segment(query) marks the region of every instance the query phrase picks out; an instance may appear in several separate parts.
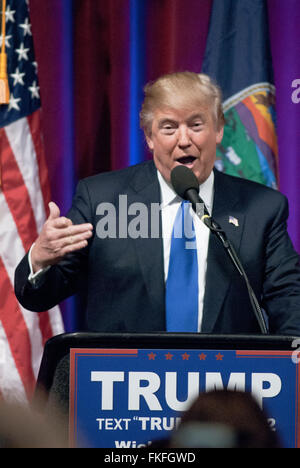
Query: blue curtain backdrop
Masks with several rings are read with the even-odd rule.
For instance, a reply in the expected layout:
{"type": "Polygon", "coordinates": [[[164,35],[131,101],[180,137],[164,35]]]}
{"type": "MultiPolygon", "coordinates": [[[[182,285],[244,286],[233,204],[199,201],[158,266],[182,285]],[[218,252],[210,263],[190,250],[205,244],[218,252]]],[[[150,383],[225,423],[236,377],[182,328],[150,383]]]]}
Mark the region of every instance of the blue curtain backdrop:
{"type": "MultiPolygon", "coordinates": [[[[68,210],[78,179],[98,172],[120,168],[149,158],[138,120],[144,84],[164,73],[179,70],[201,71],[209,25],[212,0],[125,0],[49,0],[45,2],[29,0],[36,56],[39,68],[40,89],[43,111],[43,125],[46,155],[49,169],[53,200],[59,205],[63,214],[68,210]]],[[[271,47],[277,98],[277,125],[279,152],[279,189],[288,196],[290,204],[290,219],[289,230],[296,247],[300,252],[300,186],[299,182],[300,164],[300,134],[299,130],[300,106],[292,101],[292,81],[300,77],[300,36],[298,31],[300,18],[300,4],[298,0],[268,0],[268,9],[271,47]]],[[[63,305],[66,330],[71,331],[82,327],[82,318],[78,312],[82,306],[71,299],[63,305]]]]}

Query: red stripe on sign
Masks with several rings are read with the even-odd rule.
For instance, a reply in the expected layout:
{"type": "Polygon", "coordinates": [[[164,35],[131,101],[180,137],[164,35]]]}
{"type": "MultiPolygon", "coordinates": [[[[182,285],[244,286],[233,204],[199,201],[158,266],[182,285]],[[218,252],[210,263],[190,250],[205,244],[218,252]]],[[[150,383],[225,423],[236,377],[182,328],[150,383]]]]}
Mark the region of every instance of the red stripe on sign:
{"type": "Polygon", "coordinates": [[[70,350],[70,354],[84,354],[105,355],[122,355],[126,356],[131,355],[138,355],[138,351],[137,349],[117,348],[119,349],[111,348],[100,349],[98,348],[75,348],[70,350]]]}
{"type": "Polygon", "coordinates": [[[31,134],[33,143],[35,149],[37,164],[38,164],[40,184],[44,202],[45,212],[48,218],[49,211],[48,204],[51,200],[51,192],[47,166],[46,161],[45,153],[41,133],[41,113],[39,109],[26,118],[27,119],[31,134]]]}
{"type": "Polygon", "coordinates": [[[13,217],[25,251],[29,250],[33,242],[38,236],[35,219],[29,195],[24,180],[12,151],[4,129],[0,129],[0,139],[1,145],[0,149],[1,153],[2,173],[2,189],[11,213],[13,217]]]}
{"type": "Polygon", "coordinates": [[[256,357],[260,357],[260,356],[264,358],[267,357],[285,357],[289,358],[291,356],[292,352],[292,351],[271,350],[236,350],[236,355],[242,357],[252,357],[252,356],[256,357]]]}
{"type": "Polygon", "coordinates": [[[30,338],[26,324],[13,290],[11,283],[1,258],[0,259],[0,282],[1,286],[5,292],[0,294],[0,317],[15,363],[17,369],[21,379],[28,398],[31,398],[36,382],[31,363],[32,352],[31,351],[31,343],[30,338]]]}

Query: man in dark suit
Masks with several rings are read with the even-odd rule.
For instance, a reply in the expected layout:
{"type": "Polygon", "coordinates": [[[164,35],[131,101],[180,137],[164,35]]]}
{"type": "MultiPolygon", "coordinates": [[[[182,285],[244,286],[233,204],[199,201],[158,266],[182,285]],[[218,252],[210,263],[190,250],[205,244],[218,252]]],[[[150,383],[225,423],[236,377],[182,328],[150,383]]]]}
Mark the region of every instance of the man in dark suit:
{"type": "MultiPolygon", "coordinates": [[[[86,292],[87,310],[87,329],[108,332],[149,332],[166,330],[165,293],[170,256],[171,231],[180,201],[170,183],[170,172],[176,165],[184,165],[193,171],[199,182],[201,195],[213,217],[222,227],[238,253],[256,295],[267,315],[270,333],[300,335],[300,273],[299,258],[292,245],[286,229],[288,210],[286,198],[278,192],[259,184],[219,173],[214,168],[216,145],[222,141],[224,120],[219,89],[206,76],[185,72],[162,77],[145,88],[146,95],[141,114],[141,121],[149,148],[153,153],[153,160],[118,171],[93,176],[80,182],[71,209],[66,218],[60,217],[58,208],[54,203],[50,203],[50,215],[38,239],[16,269],[15,290],[18,299],[25,308],[35,311],[46,310],[81,289],[86,292]]],[[[198,219],[194,217],[198,258],[198,331],[206,333],[259,333],[259,326],[250,303],[246,286],[226,255],[221,244],[198,219]]]]}

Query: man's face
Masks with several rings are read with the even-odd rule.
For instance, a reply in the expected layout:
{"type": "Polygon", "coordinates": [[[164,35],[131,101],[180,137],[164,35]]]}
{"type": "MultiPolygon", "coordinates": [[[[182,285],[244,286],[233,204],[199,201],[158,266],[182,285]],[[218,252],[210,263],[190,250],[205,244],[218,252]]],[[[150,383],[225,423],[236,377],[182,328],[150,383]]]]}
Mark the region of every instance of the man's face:
{"type": "Polygon", "coordinates": [[[154,112],[154,116],[152,124],[151,134],[146,137],[148,145],[153,154],[154,162],[157,168],[166,180],[170,182],[170,174],[173,168],[179,165],[185,165],[194,172],[200,184],[204,182],[210,174],[214,165],[216,154],[216,146],[221,142],[223,135],[223,128],[217,131],[211,110],[206,108],[202,109],[195,105],[194,109],[185,110],[165,109],[158,109],[154,112]]]}

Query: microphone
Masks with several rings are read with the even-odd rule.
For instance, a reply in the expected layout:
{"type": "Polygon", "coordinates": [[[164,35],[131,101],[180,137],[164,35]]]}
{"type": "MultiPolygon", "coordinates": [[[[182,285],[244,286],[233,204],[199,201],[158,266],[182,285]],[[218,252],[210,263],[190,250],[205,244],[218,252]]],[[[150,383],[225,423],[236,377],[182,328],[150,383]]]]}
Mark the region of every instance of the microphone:
{"type": "Polygon", "coordinates": [[[176,194],[180,196],[181,198],[190,202],[195,213],[200,219],[221,242],[235,267],[243,278],[246,284],[251,305],[259,325],[262,334],[267,334],[267,329],[263,315],[257,299],[242,264],[231,243],[227,238],[226,234],[220,226],[210,215],[203,201],[199,195],[199,183],[193,171],[182,165],[178,165],[171,172],[171,182],[176,194]]]}
{"type": "Polygon", "coordinates": [[[171,182],[174,189],[177,194],[183,199],[190,201],[193,209],[200,219],[209,229],[218,231],[218,230],[222,231],[219,225],[213,220],[208,211],[203,201],[199,195],[199,183],[193,171],[182,165],[175,167],[171,172],[171,182]]]}

